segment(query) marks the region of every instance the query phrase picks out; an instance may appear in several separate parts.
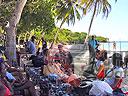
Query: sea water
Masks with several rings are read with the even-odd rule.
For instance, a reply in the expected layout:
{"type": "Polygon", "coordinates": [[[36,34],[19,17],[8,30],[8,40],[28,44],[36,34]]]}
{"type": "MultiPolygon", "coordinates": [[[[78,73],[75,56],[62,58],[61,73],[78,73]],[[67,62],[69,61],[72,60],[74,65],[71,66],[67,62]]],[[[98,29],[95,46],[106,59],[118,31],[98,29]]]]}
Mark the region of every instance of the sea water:
{"type": "Polygon", "coordinates": [[[100,48],[108,51],[128,51],[128,41],[113,41],[109,42],[105,42],[105,43],[100,42],[100,48]]]}

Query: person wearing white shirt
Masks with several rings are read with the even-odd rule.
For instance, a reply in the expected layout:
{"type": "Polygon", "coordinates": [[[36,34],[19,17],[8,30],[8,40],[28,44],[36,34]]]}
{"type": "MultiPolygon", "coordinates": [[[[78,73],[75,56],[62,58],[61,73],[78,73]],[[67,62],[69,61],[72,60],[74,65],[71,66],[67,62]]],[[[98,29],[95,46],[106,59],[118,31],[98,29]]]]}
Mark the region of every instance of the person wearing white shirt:
{"type": "Polygon", "coordinates": [[[124,76],[124,71],[122,67],[123,66],[122,55],[118,53],[114,53],[112,57],[113,68],[110,70],[108,70],[107,74],[106,72],[107,75],[105,79],[105,83],[106,81],[114,90],[120,87],[122,81],[124,76]]]}

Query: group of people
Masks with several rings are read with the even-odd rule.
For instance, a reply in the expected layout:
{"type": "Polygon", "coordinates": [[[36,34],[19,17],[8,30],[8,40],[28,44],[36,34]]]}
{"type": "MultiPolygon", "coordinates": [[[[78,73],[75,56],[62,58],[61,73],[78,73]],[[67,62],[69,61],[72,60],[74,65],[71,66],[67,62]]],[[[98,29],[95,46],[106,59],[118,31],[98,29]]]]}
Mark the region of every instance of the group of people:
{"type": "Polygon", "coordinates": [[[34,67],[43,67],[41,68],[42,70],[42,74],[48,75],[53,73],[58,75],[60,78],[64,78],[64,79],[74,74],[74,69],[73,66],[74,68],[73,64],[72,66],[73,58],[70,52],[69,51],[64,49],[64,45],[61,43],[58,44],[57,49],[55,48],[51,49],[49,48],[48,50],[47,43],[44,39],[44,38],[41,39],[42,43],[42,48],[36,49],[38,50],[36,51],[35,43],[34,45],[35,38],[36,37],[32,36],[31,40],[27,42],[26,43],[26,48],[31,55],[32,53],[32,56],[30,57],[32,60],[32,64],[33,62],[34,67]],[[40,64],[38,63],[39,61],[40,63],[40,64]],[[41,49],[41,51],[39,50],[41,49]],[[52,52],[53,51],[55,52],[52,52]],[[46,72],[47,71],[49,72],[46,72]]]}
{"type": "MultiPolygon", "coordinates": [[[[52,53],[52,58],[54,58],[54,60],[52,59],[54,62],[58,62],[64,65],[65,64],[71,64],[73,60],[71,53],[69,51],[65,50],[64,50],[63,46],[64,47],[62,43],[58,44],[58,49],[53,49],[55,48],[52,49],[48,48],[47,43],[42,36],[41,41],[42,45],[40,49],[40,46],[38,49],[36,46],[35,41],[36,37],[34,36],[32,36],[31,39],[32,40],[30,40],[26,42],[25,43],[25,47],[27,53],[28,51],[28,53],[33,55],[31,56],[43,57],[41,58],[46,58],[47,54],[48,55],[50,56],[51,52],[51,50],[55,50],[56,52],[57,53],[52,53]]],[[[47,61],[45,60],[43,59],[43,61],[47,61]]]]}
{"type": "MultiPolygon", "coordinates": [[[[1,94],[0,95],[1,96],[11,96],[15,94],[15,91],[20,91],[26,89],[28,90],[31,96],[36,96],[35,85],[22,74],[23,72],[21,71],[24,71],[19,69],[19,68],[12,67],[12,65],[8,64],[5,59],[6,58],[4,53],[1,50],[0,55],[0,93],[3,93],[1,94]]],[[[25,42],[25,48],[27,53],[31,54],[33,55],[29,58],[32,58],[33,62],[37,66],[37,65],[39,61],[41,65],[37,67],[43,67],[45,65],[49,64],[50,62],[49,56],[50,56],[49,54],[50,52],[47,46],[47,42],[43,39],[45,38],[41,38],[42,44],[42,48],[36,49],[36,46],[35,41],[36,37],[32,35],[31,40],[25,42]],[[39,59],[38,61],[37,63],[37,59],[39,59]]],[[[69,53],[63,50],[63,45],[58,45],[59,52],[55,54],[55,58],[57,59],[53,60],[57,63],[61,63],[66,64],[66,62],[72,63],[71,62],[73,61],[69,61],[66,57],[68,54],[69,53]]],[[[70,58],[72,58],[71,54],[70,56],[69,54],[70,58]]]]}
{"type": "MultiPolygon", "coordinates": [[[[92,60],[96,62],[95,64],[96,66],[96,72],[97,70],[96,75],[97,79],[102,80],[103,80],[110,85],[113,90],[118,89],[120,86],[122,82],[124,77],[123,60],[122,55],[119,53],[114,53],[111,58],[108,58],[107,53],[107,51],[105,50],[100,50],[98,49],[99,43],[95,38],[95,36],[92,36],[91,40],[89,40],[89,46],[90,56],[92,60]]],[[[72,61],[73,59],[71,54],[70,53],[70,52],[63,50],[63,44],[59,44],[58,47],[59,52],[58,50],[58,52],[53,55],[55,56],[50,57],[50,49],[46,48],[46,46],[42,48],[47,49],[43,52],[45,60],[43,61],[47,62],[48,65],[44,65],[47,66],[51,63],[50,60],[52,60],[52,65],[49,66],[52,66],[54,61],[54,65],[58,64],[57,65],[57,68],[59,65],[59,69],[56,69],[61,71],[57,72],[54,72],[59,75],[65,74],[69,76],[70,76],[72,72],[73,75],[73,66],[71,66],[72,61]],[[66,73],[67,71],[68,73],[68,74],[66,73]],[[67,70],[68,69],[70,70],[67,70]]],[[[47,43],[45,42],[43,43],[41,43],[45,45],[47,43]]],[[[54,71],[50,72],[53,73],[53,72],[54,71]]],[[[44,67],[47,68],[49,67],[44,67]]]]}
{"type": "MultiPolygon", "coordinates": [[[[113,90],[118,89],[119,89],[124,77],[124,73],[123,64],[124,66],[122,55],[119,53],[114,53],[111,58],[108,58],[106,50],[100,50],[98,49],[99,43],[95,38],[95,36],[92,36],[90,40],[88,42],[89,46],[90,58],[90,62],[93,61],[94,61],[93,64],[94,62],[96,66],[95,71],[96,69],[96,75],[97,79],[104,81],[108,84],[110,85],[113,90]]],[[[74,75],[73,69],[74,69],[71,63],[73,59],[71,53],[67,51],[66,51],[62,48],[64,47],[63,44],[58,44],[58,52],[54,53],[54,55],[50,56],[51,49],[48,49],[47,44],[43,37],[42,40],[42,51],[40,54],[40,50],[36,51],[36,46],[35,48],[34,41],[35,37],[32,37],[30,43],[28,44],[30,49],[30,53],[34,55],[43,56],[43,63],[44,61],[43,70],[44,70],[45,68],[45,72],[42,70],[43,74],[49,75],[50,73],[54,73],[58,75],[58,76],[62,78],[63,77],[69,78],[70,76],[74,75]],[[51,70],[51,72],[46,72],[46,70],[51,70]],[[50,69],[50,67],[53,67],[53,69],[50,69]],[[52,66],[55,65],[54,67],[52,66]]],[[[128,63],[127,61],[128,61],[126,57],[124,60],[125,63],[128,63]]],[[[65,78],[62,79],[65,81],[65,78]]],[[[93,65],[92,69],[94,67],[93,65]]]]}
{"type": "Polygon", "coordinates": [[[100,80],[104,81],[114,90],[120,89],[121,88],[121,84],[125,76],[124,68],[123,68],[125,64],[126,66],[128,62],[128,58],[125,57],[124,60],[121,54],[120,53],[116,53],[116,52],[110,57],[107,56],[107,51],[105,50],[99,50],[98,47],[99,43],[97,43],[97,41],[94,36],[92,36],[88,43],[89,44],[89,48],[91,59],[93,59],[94,63],[93,61],[93,68],[95,64],[95,68],[92,69],[96,70],[96,76],[98,80],[100,80]]]}
{"type": "Polygon", "coordinates": [[[47,49],[47,43],[42,36],[42,39],[41,37],[42,46],[42,50],[39,48],[37,50],[36,45],[36,40],[35,42],[36,38],[35,36],[32,36],[30,40],[28,40],[25,42],[25,46],[26,52],[28,52],[30,54],[35,55],[39,55],[40,50],[43,51],[43,50],[47,49]]]}
{"type": "MultiPolygon", "coordinates": [[[[74,72],[74,69],[72,64],[73,60],[73,58],[70,52],[65,50],[64,49],[64,45],[60,43],[57,47],[58,49],[59,50],[55,52],[57,53],[52,53],[52,56],[51,53],[52,49],[48,49],[47,44],[43,37],[41,40],[42,42],[42,48],[36,49],[35,40],[36,39],[35,36],[32,36],[31,40],[26,42],[25,45],[26,51],[33,55],[31,56],[36,56],[36,58],[32,59],[34,62],[36,64],[39,62],[35,61],[33,60],[35,60],[39,58],[42,58],[38,60],[42,64],[39,66],[37,66],[42,68],[42,74],[50,76],[58,76],[58,79],[70,84],[75,87],[78,87],[80,84],[80,80],[74,72]],[[55,74],[57,75],[53,75],[54,74],[55,74]],[[41,61],[42,59],[42,63],[41,61]]],[[[95,41],[95,36],[92,36],[88,43],[89,45],[89,50],[91,59],[89,60],[95,61],[95,65],[96,75],[97,79],[105,82],[114,90],[116,90],[120,88],[122,82],[125,75],[124,72],[123,66],[124,66],[124,62],[126,63],[128,63],[128,58],[123,59],[126,60],[123,62],[123,60],[122,55],[119,53],[115,53],[110,57],[112,58],[108,58],[106,50],[99,50],[98,47],[99,43],[96,39],[95,41]]],[[[18,69],[13,67],[9,64],[6,63],[3,57],[4,53],[0,52],[0,93],[2,93],[0,96],[11,96],[14,94],[14,90],[19,90],[28,89],[31,95],[32,96],[36,96],[35,88],[34,87],[33,83],[26,78],[22,75],[22,71],[18,69]]]]}

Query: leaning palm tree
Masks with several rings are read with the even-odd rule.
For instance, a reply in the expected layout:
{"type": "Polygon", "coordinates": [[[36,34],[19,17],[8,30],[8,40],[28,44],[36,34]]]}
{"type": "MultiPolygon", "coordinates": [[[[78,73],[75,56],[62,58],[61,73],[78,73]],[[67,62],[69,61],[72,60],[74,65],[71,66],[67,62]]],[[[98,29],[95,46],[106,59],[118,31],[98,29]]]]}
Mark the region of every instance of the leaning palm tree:
{"type": "MultiPolygon", "coordinates": [[[[101,13],[103,13],[103,16],[108,17],[108,13],[109,14],[111,10],[111,6],[109,2],[108,1],[110,0],[80,0],[80,5],[84,6],[83,7],[83,12],[86,16],[86,13],[91,11],[92,9],[93,13],[92,11],[92,16],[88,30],[88,33],[86,37],[85,42],[86,42],[88,38],[91,31],[92,24],[95,17],[97,15],[101,13]]],[[[118,0],[114,0],[116,1],[118,0]]]]}
{"type": "Polygon", "coordinates": [[[58,32],[59,33],[62,26],[65,22],[68,23],[69,26],[70,23],[74,25],[77,18],[79,21],[81,18],[81,16],[77,7],[77,3],[76,5],[77,0],[76,1],[74,0],[57,0],[57,4],[56,2],[55,5],[53,9],[54,15],[57,21],[60,20],[61,22],[61,23],[57,32],[56,33],[53,41],[51,47],[51,49],[53,45],[56,41],[58,36],[58,32]]]}

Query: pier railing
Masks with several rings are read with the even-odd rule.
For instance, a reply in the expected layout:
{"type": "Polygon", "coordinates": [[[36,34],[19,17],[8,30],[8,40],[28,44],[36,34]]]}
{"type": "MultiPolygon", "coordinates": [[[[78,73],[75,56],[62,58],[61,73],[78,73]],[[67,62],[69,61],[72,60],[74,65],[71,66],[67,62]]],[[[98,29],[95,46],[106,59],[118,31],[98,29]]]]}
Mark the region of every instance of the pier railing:
{"type": "Polygon", "coordinates": [[[106,50],[109,51],[128,51],[128,41],[111,41],[107,42],[100,42],[100,46],[101,48],[106,50]]]}

